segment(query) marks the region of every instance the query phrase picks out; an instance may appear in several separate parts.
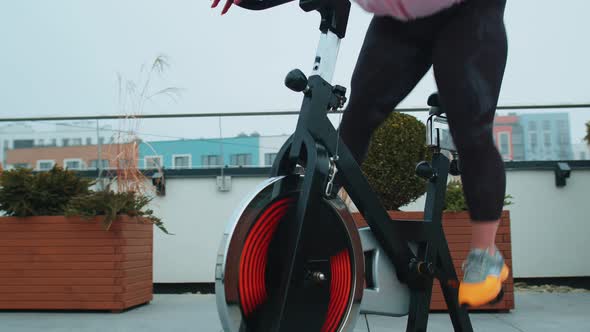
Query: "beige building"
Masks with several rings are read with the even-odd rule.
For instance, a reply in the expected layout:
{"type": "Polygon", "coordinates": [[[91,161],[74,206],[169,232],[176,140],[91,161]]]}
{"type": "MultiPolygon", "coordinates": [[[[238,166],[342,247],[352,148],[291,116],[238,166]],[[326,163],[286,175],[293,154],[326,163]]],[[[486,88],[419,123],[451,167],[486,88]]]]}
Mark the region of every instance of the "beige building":
{"type": "MultiPolygon", "coordinates": [[[[10,149],[6,151],[6,169],[21,167],[32,168],[36,170],[46,170],[50,169],[55,165],[74,170],[98,169],[99,165],[99,150],[97,145],[87,145],[83,146],[53,147],[41,147],[10,149]]],[[[103,169],[114,168],[121,164],[124,159],[126,163],[130,163],[129,159],[134,159],[133,162],[136,162],[138,158],[138,151],[137,144],[133,143],[128,143],[124,144],[106,144],[100,146],[100,165],[103,169]]]]}

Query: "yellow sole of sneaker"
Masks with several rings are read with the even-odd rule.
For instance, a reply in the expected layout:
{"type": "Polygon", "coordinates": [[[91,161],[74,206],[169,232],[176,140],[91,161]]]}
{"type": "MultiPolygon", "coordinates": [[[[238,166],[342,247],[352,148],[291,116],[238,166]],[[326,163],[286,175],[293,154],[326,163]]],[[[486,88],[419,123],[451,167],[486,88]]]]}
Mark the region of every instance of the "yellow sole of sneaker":
{"type": "Polygon", "coordinates": [[[461,306],[474,307],[479,307],[493,302],[497,302],[502,292],[502,283],[508,279],[509,275],[509,268],[505,265],[504,265],[499,276],[488,276],[483,282],[477,283],[461,283],[459,289],[459,303],[461,306]]]}

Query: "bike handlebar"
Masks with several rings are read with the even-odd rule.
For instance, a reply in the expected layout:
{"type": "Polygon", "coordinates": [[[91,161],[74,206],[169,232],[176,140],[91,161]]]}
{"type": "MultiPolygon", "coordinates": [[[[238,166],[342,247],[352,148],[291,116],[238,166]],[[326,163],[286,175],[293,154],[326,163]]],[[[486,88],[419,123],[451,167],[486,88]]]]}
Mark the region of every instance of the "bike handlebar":
{"type": "Polygon", "coordinates": [[[269,8],[278,6],[292,1],[294,0],[244,0],[238,4],[238,6],[250,10],[264,10],[269,8]]]}

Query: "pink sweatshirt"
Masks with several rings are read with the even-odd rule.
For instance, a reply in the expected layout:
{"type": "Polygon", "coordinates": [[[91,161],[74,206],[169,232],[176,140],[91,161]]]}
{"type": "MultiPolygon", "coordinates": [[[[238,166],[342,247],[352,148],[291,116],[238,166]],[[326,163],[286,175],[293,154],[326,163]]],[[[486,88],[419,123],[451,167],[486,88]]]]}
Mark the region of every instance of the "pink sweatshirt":
{"type": "Polygon", "coordinates": [[[357,3],[365,10],[379,16],[392,16],[398,19],[405,21],[423,17],[427,17],[463,1],[465,0],[356,0],[357,3]]]}

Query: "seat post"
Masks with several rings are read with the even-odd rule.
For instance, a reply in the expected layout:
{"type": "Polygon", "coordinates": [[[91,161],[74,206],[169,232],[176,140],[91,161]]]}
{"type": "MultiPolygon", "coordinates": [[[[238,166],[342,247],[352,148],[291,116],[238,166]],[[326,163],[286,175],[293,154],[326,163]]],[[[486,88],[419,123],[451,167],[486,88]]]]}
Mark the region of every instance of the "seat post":
{"type": "Polygon", "coordinates": [[[330,31],[321,34],[318,46],[311,76],[316,75],[322,77],[326,82],[331,83],[335,71],[341,40],[337,35],[330,31]]]}
{"type": "Polygon", "coordinates": [[[313,67],[312,75],[317,75],[323,78],[326,82],[331,83],[335,70],[338,55],[341,41],[345,35],[350,9],[350,1],[346,0],[300,0],[300,7],[307,12],[317,10],[321,16],[320,30],[321,34],[313,67]]]}

